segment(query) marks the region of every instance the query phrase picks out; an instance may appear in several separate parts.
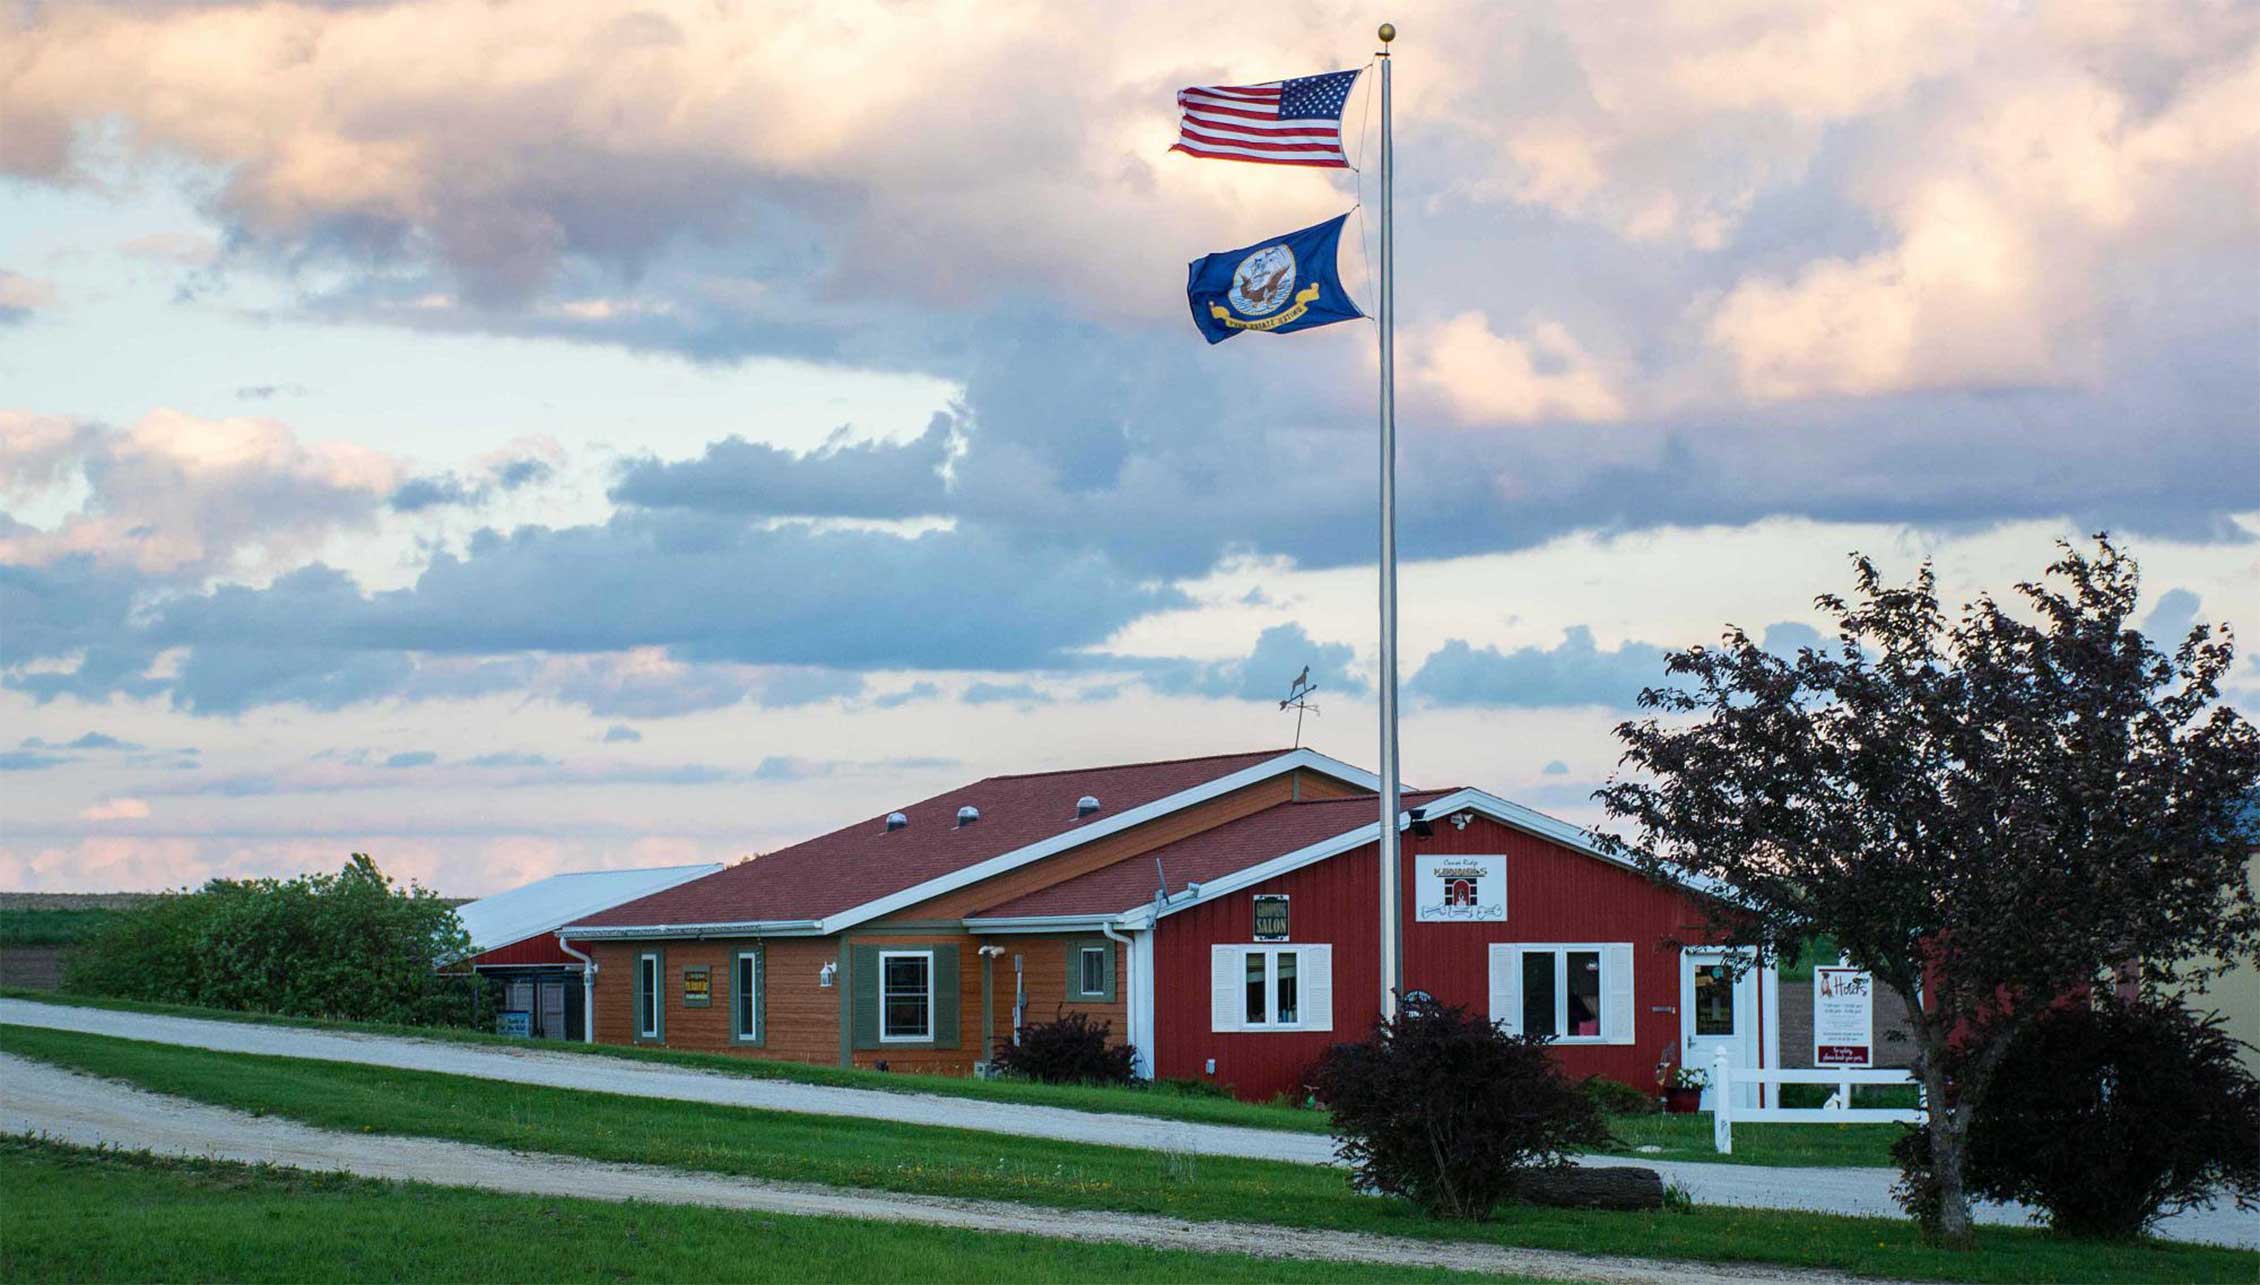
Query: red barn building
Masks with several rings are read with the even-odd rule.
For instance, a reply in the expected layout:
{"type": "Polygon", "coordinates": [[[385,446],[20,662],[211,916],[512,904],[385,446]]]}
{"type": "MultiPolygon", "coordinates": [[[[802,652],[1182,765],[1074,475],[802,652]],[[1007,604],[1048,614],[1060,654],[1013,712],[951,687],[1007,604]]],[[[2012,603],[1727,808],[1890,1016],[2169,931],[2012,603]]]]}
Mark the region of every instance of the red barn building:
{"type": "MultiPolygon", "coordinates": [[[[1377,1014],[1382,988],[1374,777],[1307,749],[989,779],[576,922],[566,930],[595,956],[596,1038],[896,1069],[975,1072],[1018,1025],[1080,1010],[1107,1021],[1138,1049],[1141,1075],[1212,1080],[1252,1099],[1299,1091],[1308,1067],[1334,1042],[1360,1038],[1377,1014]]],[[[1669,945],[1701,934],[1700,891],[1659,885],[1603,855],[1582,830],[1477,789],[1407,793],[1402,821],[1404,985],[1488,1015],[1507,1029],[1551,1033],[1565,1070],[1649,1087],[1659,1059],[1707,1067],[1721,1043],[1745,1066],[1778,1063],[1778,1021],[1770,972],[1730,979],[1718,953],[1669,945]]]]}

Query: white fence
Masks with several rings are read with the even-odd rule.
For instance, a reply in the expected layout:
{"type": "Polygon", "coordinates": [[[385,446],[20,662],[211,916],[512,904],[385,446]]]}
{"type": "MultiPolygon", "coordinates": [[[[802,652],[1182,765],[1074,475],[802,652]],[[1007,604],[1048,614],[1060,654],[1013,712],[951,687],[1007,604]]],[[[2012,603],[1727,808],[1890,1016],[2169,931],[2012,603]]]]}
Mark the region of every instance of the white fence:
{"type": "Polygon", "coordinates": [[[1711,1084],[1712,1089],[1715,1150],[1721,1154],[1732,1154],[1732,1127],[1737,1123],[1921,1123],[1927,1116],[1923,1109],[1854,1108],[1850,1104],[1853,1085],[1915,1085],[1920,1098],[1920,1083],[1910,1070],[1736,1068],[1727,1051],[1721,1048],[1715,1060],[1711,1084]],[[1742,1085],[1778,1085],[1790,1083],[1840,1085],[1835,1104],[1818,1108],[1748,1107],[1737,1105],[1735,1089],[1742,1085]]]}

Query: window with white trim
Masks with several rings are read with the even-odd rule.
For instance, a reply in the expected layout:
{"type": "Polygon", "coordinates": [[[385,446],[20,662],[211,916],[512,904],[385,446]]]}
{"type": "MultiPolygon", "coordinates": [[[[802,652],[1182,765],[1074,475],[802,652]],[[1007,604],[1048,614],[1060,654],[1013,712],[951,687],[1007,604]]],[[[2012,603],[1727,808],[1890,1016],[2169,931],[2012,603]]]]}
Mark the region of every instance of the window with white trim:
{"type": "Polygon", "coordinates": [[[881,1023],[880,1038],[882,1042],[923,1042],[933,1039],[933,956],[931,951],[881,951],[880,956],[881,1023]]]}
{"type": "Polygon", "coordinates": [[[661,1028],[660,1006],[663,996],[661,955],[647,953],[638,956],[638,992],[639,1036],[648,1039],[659,1038],[661,1028]]]}
{"type": "Polygon", "coordinates": [[[1633,961],[1631,943],[1515,943],[1490,946],[1490,1016],[1509,1033],[1548,1036],[1563,1044],[1631,1043],[1633,1038],[1633,961]]]}
{"type": "Polygon", "coordinates": [[[757,951],[742,951],[735,955],[731,994],[733,1037],[738,1042],[758,1042],[761,1038],[760,982],[761,954],[757,951]]]}
{"type": "Polygon", "coordinates": [[[1332,1031],[1331,945],[1278,946],[1213,946],[1212,951],[1212,1031],[1332,1031]]]}
{"type": "Polygon", "coordinates": [[[1078,950],[1079,994],[1085,996],[1104,995],[1107,991],[1107,959],[1108,947],[1086,946],[1078,950]]]}

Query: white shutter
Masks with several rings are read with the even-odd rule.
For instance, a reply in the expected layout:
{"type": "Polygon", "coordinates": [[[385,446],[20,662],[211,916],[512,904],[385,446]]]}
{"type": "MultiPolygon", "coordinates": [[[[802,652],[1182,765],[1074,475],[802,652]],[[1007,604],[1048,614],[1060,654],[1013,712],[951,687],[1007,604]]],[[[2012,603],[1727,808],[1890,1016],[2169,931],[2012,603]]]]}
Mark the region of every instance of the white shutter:
{"type": "Polygon", "coordinates": [[[1510,1035],[1521,1034],[1521,976],[1519,947],[1508,944],[1494,944],[1489,947],[1489,1013],[1493,1021],[1501,1030],[1510,1035]]]}
{"type": "Polygon", "coordinates": [[[1612,943],[1603,946],[1601,959],[1603,996],[1602,1039],[1609,1044],[1632,1044],[1635,1038],[1635,1007],[1633,946],[1629,943],[1612,943]]]}
{"type": "Polygon", "coordinates": [[[1244,947],[1217,945],[1212,947],[1212,1032],[1231,1032],[1243,1029],[1244,999],[1244,947]]]}
{"type": "Polygon", "coordinates": [[[1334,1029],[1333,1012],[1330,945],[1312,945],[1299,948],[1298,972],[1302,989],[1303,1027],[1310,1030],[1330,1031],[1334,1029]]]}

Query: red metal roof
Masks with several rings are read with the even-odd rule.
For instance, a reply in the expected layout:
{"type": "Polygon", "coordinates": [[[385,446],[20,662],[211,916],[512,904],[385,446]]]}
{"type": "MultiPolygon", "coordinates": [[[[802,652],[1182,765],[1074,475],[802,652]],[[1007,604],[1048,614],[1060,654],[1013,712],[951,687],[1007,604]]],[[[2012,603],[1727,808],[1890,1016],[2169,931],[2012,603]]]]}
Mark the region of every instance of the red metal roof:
{"type": "MultiPolygon", "coordinates": [[[[1209,882],[1368,825],[1376,819],[1376,798],[1367,797],[1283,803],[1140,855],[1036,891],[975,913],[968,918],[1009,918],[1064,915],[1115,915],[1153,901],[1159,879],[1166,878],[1170,893],[1182,892],[1188,883],[1209,882]]],[[[1400,796],[1402,807],[1416,807],[1451,791],[1408,791],[1400,796]]]]}
{"type": "Polygon", "coordinates": [[[886,813],[576,921],[574,927],[628,927],[821,919],[963,870],[990,859],[1076,829],[1102,823],[1125,812],[1291,753],[1277,750],[988,778],[900,808],[909,825],[889,833],[884,826],[886,813]],[[1086,793],[1100,800],[1101,809],[1087,818],[1076,818],[1077,800],[1086,793]],[[980,820],[964,827],[956,824],[957,811],[966,804],[980,809],[980,820]]]}

